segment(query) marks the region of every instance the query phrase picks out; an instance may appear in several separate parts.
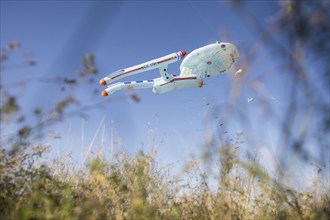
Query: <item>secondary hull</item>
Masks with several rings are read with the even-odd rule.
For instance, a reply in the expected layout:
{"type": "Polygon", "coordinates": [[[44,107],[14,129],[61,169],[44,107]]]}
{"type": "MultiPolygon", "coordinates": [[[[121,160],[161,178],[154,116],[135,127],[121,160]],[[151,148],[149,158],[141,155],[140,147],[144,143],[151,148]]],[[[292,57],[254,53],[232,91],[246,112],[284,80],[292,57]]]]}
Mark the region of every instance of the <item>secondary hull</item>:
{"type": "Polygon", "coordinates": [[[153,87],[153,92],[156,94],[160,94],[168,92],[175,89],[182,88],[193,88],[202,87],[203,83],[203,81],[198,79],[196,76],[190,75],[192,76],[175,76],[169,81],[165,81],[160,78],[160,80],[159,81],[155,81],[155,83],[153,87]]]}

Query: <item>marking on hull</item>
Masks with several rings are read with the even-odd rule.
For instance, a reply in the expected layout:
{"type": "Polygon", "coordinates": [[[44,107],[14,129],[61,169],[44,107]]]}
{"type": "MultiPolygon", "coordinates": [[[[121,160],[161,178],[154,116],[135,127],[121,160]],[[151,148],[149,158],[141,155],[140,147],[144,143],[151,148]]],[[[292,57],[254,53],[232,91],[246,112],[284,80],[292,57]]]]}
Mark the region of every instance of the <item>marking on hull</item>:
{"type": "Polygon", "coordinates": [[[173,57],[171,57],[161,61],[158,61],[157,64],[159,64],[173,59],[178,58],[175,56],[173,57]]]}
{"type": "Polygon", "coordinates": [[[111,78],[112,79],[114,79],[118,77],[132,72],[135,71],[142,69],[143,69],[143,67],[139,67],[141,68],[134,69],[127,72],[125,72],[111,78]]]}
{"type": "Polygon", "coordinates": [[[170,81],[160,85],[161,86],[163,86],[167,84],[171,83],[175,81],[186,80],[195,80],[198,78],[196,77],[188,77],[186,78],[175,78],[170,81]]]}

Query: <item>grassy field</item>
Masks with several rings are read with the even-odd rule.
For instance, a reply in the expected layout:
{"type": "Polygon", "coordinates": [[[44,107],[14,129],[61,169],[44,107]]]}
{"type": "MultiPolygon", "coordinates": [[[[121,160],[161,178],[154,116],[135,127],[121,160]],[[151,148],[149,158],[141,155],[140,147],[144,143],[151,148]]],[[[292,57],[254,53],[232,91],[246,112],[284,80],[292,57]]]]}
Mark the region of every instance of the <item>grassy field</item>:
{"type": "Polygon", "coordinates": [[[214,171],[210,172],[203,171],[201,163],[192,159],[183,167],[181,173],[174,175],[171,166],[160,166],[155,159],[156,151],[144,152],[140,151],[134,155],[130,155],[124,152],[118,153],[106,158],[103,153],[98,153],[87,160],[83,166],[75,166],[71,160],[65,157],[46,163],[42,158],[49,147],[39,146],[14,155],[2,150],[0,156],[0,213],[1,219],[329,219],[330,213],[330,201],[329,192],[324,192],[316,187],[312,192],[299,192],[294,189],[285,187],[271,178],[267,173],[255,160],[246,162],[241,160],[237,149],[227,146],[222,146],[214,171]]]}

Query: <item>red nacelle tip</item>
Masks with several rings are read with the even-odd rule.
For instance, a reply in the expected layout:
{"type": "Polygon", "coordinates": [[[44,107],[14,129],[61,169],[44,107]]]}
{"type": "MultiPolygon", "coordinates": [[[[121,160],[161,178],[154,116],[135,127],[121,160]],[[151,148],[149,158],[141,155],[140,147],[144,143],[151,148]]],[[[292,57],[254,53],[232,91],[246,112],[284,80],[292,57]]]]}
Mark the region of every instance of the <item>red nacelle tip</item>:
{"type": "Polygon", "coordinates": [[[105,80],[101,79],[99,82],[101,86],[105,86],[107,84],[105,80]]]}
{"type": "Polygon", "coordinates": [[[108,96],[108,94],[104,89],[102,92],[102,96],[108,96]]]}
{"type": "Polygon", "coordinates": [[[186,53],[184,50],[181,50],[182,57],[185,57],[186,53]]]}

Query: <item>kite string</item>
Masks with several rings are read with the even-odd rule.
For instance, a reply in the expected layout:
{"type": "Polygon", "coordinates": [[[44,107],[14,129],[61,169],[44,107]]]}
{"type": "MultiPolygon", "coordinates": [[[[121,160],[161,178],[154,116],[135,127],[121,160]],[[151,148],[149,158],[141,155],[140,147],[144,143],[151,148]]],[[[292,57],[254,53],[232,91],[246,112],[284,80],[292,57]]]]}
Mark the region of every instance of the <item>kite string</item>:
{"type": "Polygon", "coordinates": [[[218,38],[218,37],[216,29],[211,25],[210,24],[205,17],[196,7],[191,0],[187,1],[189,2],[191,7],[195,10],[201,19],[208,27],[212,32],[216,38],[217,40],[218,38]]]}

